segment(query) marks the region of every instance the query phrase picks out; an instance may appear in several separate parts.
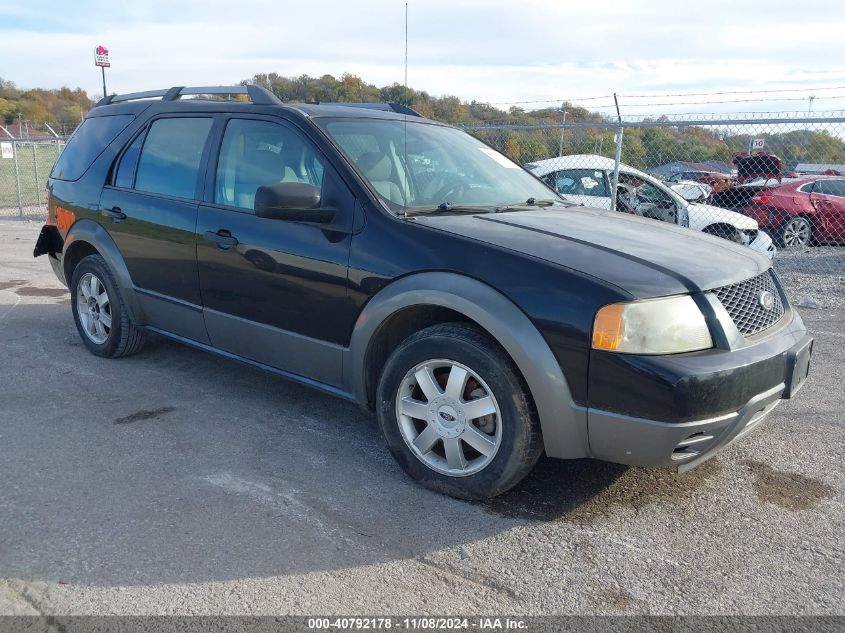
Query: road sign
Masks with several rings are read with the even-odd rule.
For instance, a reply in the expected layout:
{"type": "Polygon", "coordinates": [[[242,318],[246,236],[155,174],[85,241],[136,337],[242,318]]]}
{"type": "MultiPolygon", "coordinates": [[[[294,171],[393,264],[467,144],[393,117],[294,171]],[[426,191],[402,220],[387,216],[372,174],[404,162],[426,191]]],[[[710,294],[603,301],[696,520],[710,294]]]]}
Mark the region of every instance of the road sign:
{"type": "Polygon", "coordinates": [[[98,45],[95,50],[95,66],[102,67],[110,67],[109,52],[107,48],[101,45],[98,45]]]}
{"type": "Polygon", "coordinates": [[[753,139],[751,145],[752,150],[761,150],[764,148],[765,144],[765,139],[761,138],[756,138],[758,139],[753,139]]]}
{"type": "Polygon", "coordinates": [[[0,157],[7,159],[14,159],[14,151],[12,143],[8,142],[2,142],[0,145],[0,157]]]}

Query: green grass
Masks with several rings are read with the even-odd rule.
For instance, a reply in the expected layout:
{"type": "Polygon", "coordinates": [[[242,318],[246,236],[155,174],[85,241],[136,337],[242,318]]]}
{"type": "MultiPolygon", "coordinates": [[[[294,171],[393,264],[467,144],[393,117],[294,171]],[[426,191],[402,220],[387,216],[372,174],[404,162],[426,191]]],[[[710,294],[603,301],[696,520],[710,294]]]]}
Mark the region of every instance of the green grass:
{"type": "MultiPolygon", "coordinates": [[[[54,144],[38,144],[34,156],[32,145],[17,145],[17,151],[21,201],[22,206],[30,206],[38,204],[46,205],[46,194],[45,189],[47,178],[59,153],[59,147],[54,144]],[[37,166],[37,181],[36,178],[36,164],[37,166]]],[[[10,158],[0,158],[0,208],[18,207],[18,199],[16,186],[15,161],[10,158]]]]}

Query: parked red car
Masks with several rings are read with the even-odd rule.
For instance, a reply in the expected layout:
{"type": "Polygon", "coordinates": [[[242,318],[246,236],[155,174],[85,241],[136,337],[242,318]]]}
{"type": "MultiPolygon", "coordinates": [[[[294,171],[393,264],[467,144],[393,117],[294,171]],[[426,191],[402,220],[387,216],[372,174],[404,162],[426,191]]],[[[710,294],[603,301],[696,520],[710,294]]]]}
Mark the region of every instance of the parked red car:
{"type": "Polygon", "coordinates": [[[745,214],[753,218],[785,247],[805,246],[814,243],[845,243],[845,177],[814,176],[801,178],[760,190],[743,210],[745,214]]]}

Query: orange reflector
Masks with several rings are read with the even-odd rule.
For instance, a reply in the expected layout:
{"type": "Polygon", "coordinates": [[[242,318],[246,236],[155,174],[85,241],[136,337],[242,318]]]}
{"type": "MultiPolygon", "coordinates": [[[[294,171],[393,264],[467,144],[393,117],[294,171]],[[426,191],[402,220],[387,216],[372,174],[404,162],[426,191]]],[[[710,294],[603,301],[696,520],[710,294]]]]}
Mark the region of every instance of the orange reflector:
{"type": "Polygon", "coordinates": [[[622,341],[623,335],[623,316],[625,308],[624,304],[613,304],[602,307],[598,312],[595,318],[593,332],[592,345],[593,349],[616,350],[622,341]]]}

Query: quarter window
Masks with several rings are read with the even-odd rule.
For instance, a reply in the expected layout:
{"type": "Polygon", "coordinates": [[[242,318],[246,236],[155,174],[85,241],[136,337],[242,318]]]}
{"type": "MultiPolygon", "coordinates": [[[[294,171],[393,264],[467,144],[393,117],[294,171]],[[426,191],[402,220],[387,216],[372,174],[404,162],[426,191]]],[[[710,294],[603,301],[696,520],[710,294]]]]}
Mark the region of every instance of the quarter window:
{"type": "Polygon", "coordinates": [[[135,169],[143,143],[144,135],[141,134],[134,140],[124,153],[117,168],[114,181],[114,185],[118,187],[131,188],[133,184],[135,169]]]}
{"type": "Polygon", "coordinates": [[[109,116],[86,118],[73,134],[58,159],[52,171],[51,176],[56,179],[73,181],[81,177],[99,155],[134,119],[134,115],[113,115],[109,116]]]}
{"type": "Polygon", "coordinates": [[[212,118],[179,118],[156,120],[150,128],[143,145],[135,179],[135,189],[155,193],[184,198],[195,198],[202,154],[212,123],[212,118]]]}
{"type": "Polygon", "coordinates": [[[281,183],[306,183],[321,189],[324,170],[324,165],[309,145],[299,134],[284,126],[270,121],[239,119],[232,119],[227,125],[222,142],[216,175],[215,200],[217,204],[253,210],[256,191],[262,185],[281,183]]]}

